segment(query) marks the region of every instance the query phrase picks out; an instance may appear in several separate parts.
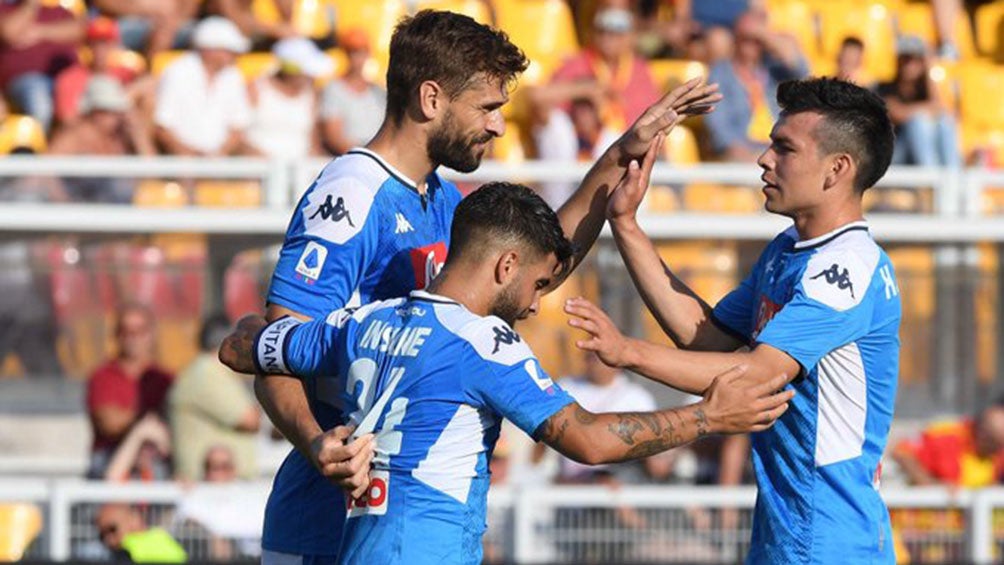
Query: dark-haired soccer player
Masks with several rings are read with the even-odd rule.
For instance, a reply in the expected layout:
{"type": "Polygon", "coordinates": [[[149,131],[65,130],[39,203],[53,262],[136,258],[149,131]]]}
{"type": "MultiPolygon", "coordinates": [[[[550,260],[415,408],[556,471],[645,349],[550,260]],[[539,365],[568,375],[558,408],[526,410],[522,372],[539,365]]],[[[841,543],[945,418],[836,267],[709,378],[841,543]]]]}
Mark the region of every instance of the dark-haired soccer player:
{"type": "Polygon", "coordinates": [[[780,375],[762,383],[738,385],[741,369],[729,370],[698,404],[655,412],[593,414],[583,409],[546,374],[512,325],[536,313],[542,293],[572,266],[573,248],[553,210],[536,193],[521,185],[490,183],[471,194],[458,206],[451,230],[453,246],[442,272],[425,291],[412,291],[410,296],[336,311],[324,318],[307,323],[284,317],[267,326],[263,318],[246,318],[221,347],[221,360],[241,372],[293,373],[337,392],[350,422],[360,431],[375,431],[378,439],[371,487],[366,497],[351,502],[338,559],[343,565],[475,565],[481,563],[481,539],[485,526],[490,459],[504,418],[576,461],[593,464],[642,458],[679,446],[708,433],[766,429],[786,408],[791,391],[777,392],[786,380],[780,375]]]}
{"type": "Polygon", "coordinates": [[[793,224],[767,246],[747,278],[712,309],[665,267],[634,218],[649,179],[635,168],[610,198],[608,212],[617,244],[647,305],[680,350],[622,337],[598,308],[577,298],[565,307],[575,318],[569,322],[594,334],[579,346],[597,351],[607,363],[626,367],[678,389],[698,394],[705,390],[718,372],[742,362],[750,366],[744,379],[760,383],[782,372],[797,393],[789,409],[770,430],[751,435],[758,492],[748,564],[894,563],[894,557],[888,512],[878,493],[879,464],[892,420],[897,384],[901,306],[893,268],[885,252],[871,238],[862,211],[862,193],[881,178],[890,163],[894,133],[883,101],[867,90],[833,78],[784,82],[776,95],[783,111],[771,134],[771,145],[759,158],[767,211],[792,218],[793,224]]]}
{"type": "MultiPolygon", "coordinates": [[[[502,33],[459,14],[425,10],[399,24],[391,41],[387,81],[388,97],[384,124],[365,148],[354,149],[328,164],[298,203],[289,227],[268,295],[268,319],[291,315],[302,318],[319,318],[338,308],[406,295],[411,290],[424,288],[442,267],[451,244],[450,224],[461,194],[435,171],[441,165],[463,172],[476,170],[492,138],[502,135],[506,126],[500,109],[508,100],[508,87],[528,65],[524,54],[502,33]]],[[[301,381],[281,376],[255,380],[256,393],[272,421],[297,448],[284,462],[275,479],[266,510],[262,545],[264,563],[322,563],[334,561],[344,519],[344,497],[331,479],[353,488],[364,488],[367,466],[365,443],[342,445],[349,432],[338,425],[343,419],[337,393],[324,388],[325,381],[301,381]]],[[[668,130],[689,113],[704,112],[715,99],[714,88],[693,82],[673,91],[654,106],[604,155],[560,213],[562,226],[577,245],[573,266],[588,251],[603,225],[606,194],[622,176],[629,160],[644,155],[658,131],[668,130]]]]}

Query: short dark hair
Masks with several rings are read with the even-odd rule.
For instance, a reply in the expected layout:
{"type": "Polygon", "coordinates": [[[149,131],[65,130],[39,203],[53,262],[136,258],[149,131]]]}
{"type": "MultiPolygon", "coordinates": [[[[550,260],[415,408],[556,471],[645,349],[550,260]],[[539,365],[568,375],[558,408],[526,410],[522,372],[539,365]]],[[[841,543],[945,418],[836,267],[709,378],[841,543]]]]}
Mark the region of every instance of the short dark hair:
{"type": "Polygon", "coordinates": [[[510,240],[529,247],[540,255],[554,253],[560,265],[557,276],[562,277],[569,271],[574,253],[573,243],[566,237],[556,213],[539,195],[525,185],[503,182],[492,182],[482,186],[463,199],[456,210],[452,224],[450,250],[447,263],[452,259],[480,253],[488,247],[490,243],[510,240]]]}
{"type": "Polygon", "coordinates": [[[838,152],[848,153],[857,165],[858,169],[854,182],[854,189],[862,191],[874,185],[885,173],[891,161],[894,141],[893,127],[884,101],[875,93],[849,82],[827,77],[787,81],[778,86],[777,99],[783,114],[789,115],[804,112],[820,113],[824,119],[816,129],[814,136],[821,150],[827,154],[838,152]]]}
{"type": "Polygon", "coordinates": [[[203,321],[199,333],[199,345],[202,351],[213,351],[218,350],[220,346],[234,326],[223,312],[216,312],[206,317],[203,321]]]}
{"type": "Polygon", "coordinates": [[[446,11],[422,10],[413,16],[403,19],[397,26],[391,40],[389,65],[387,72],[387,115],[397,123],[402,120],[411,98],[423,81],[431,80],[437,82],[451,98],[459,95],[478,74],[483,73],[489,78],[500,79],[507,85],[526,69],[529,63],[524,53],[512,43],[504,32],[479,23],[467,16],[446,11]]]}
{"type": "Polygon", "coordinates": [[[848,47],[854,47],[863,50],[864,48],[864,44],[861,39],[855,36],[848,36],[843,39],[841,45],[841,49],[848,47]]]}

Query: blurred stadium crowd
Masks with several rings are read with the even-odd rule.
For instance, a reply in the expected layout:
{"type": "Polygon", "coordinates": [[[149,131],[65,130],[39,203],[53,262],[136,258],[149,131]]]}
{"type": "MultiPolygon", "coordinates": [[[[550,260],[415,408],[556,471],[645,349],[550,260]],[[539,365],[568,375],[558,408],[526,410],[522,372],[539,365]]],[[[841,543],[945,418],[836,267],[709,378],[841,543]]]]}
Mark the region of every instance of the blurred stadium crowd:
{"type": "MultiPolygon", "coordinates": [[[[713,114],[675,129],[664,148],[666,162],[682,165],[710,162],[752,163],[764,146],[777,112],[774,91],[779,81],[811,75],[837,75],[872,87],[885,98],[898,132],[894,165],[1004,167],[1004,2],[873,0],[410,0],[4,0],[0,7],[0,153],[4,155],[258,157],[287,161],[337,155],[366,142],[381,124],[390,33],[399,16],[425,8],[455,10],[504,29],[533,61],[506,105],[507,134],[494,142],[491,158],[507,163],[536,159],[558,163],[591,162],[666,88],[700,74],[719,84],[726,97],[713,114]]],[[[217,313],[206,317],[207,239],[200,235],[156,235],[83,244],[71,237],[0,242],[0,379],[63,377],[86,384],[84,406],[93,430],[87,477],[102,480],[168,480],[224,482],[260,477],[259,451],[270,434],[245,379],[224,369],[214,358],[217,344],[240,314],[262,311],[263,288],[270,272],[269,252],[253,249],[236,254],[223,276],[217,313]]],[[[639,463],[589,469],[540,449],[518,449],[521,438],[510,433],[495,453],[492,483],[631,484],[749,484],[747,438],[715,438],[639,463]]],[[[970,417],[938,423],[905,437],[890,451],[905,483],[983,487],[1004,480],[1004,399],[970,417]]],[[[86,202],[158,207],[201,206],[235,208],[262,206],[261,187],[254,181],[180,179],[66,178],[0,177],[0,202],[86,202]]],[[[595,411],[650,410],[658,401],[633,380],[574,350],[556,298],[525,331],[546,366],[586,408],[595,411]]],[[[745,243],[710,241],[660,244],[692,285],[714,301],[749,268],[745,243]]],[[[904,287],[904,351],[923,350],[932,339],[935,286],[930,248],[890,248],[904,287]]],[[[704,183],[658,189],[651,194],[653,210],[753,213],[762,207],[756,189],[704,183]]],[[[104,545],[125,552],[120,533],[145,532],[167,561],[171,544],[130,508],[111,504],[92,515],[104,545]]],[[[973,306],[976,374],[986,383],[997,376],[997,322],[992,308],[973,306]]],[[[617,301],[630,284],[602,279],[595,264],[557,292],[617,301]]],[[[871,194],[872,211],[925,212],[933,205],[921,190],[871,194]]],[[[686,514],[697,527],[735,528],[737,512],[691,509],[686,514]]],[[[895,517],[899,528],[961,527],[950,518],[914,513],[895,517]]],[[[979,288],[985,303],[997,304],[997,256],[991,247],[979,266],[992,282],[979,288]]],[[[902,383],[924,379],[932,368],[924,355],[906,355],[902,383]]],[[[216,539],[209,554],[220,559],[255,553],[239,544],[216,539]]],[[[546,182],[537,187],[552,205],[560,204],[574,187],[546,182]]],[[[609,517],[626,528],[645,523],[645,516],[623,507],[609,517]]],[[[575,562],[604,559],[584,546],[566,548],[575,562]]],[[[639,330],[651,337],[660,333],[650,317],[639,330]]],[[[986,211],[999,212],[998,202],[990,199],[986,211]]],[[[582,518],[558,513],[557,522],[582,518]]],[[[489,560],[502,549],[486,547],[489,560]]]]}

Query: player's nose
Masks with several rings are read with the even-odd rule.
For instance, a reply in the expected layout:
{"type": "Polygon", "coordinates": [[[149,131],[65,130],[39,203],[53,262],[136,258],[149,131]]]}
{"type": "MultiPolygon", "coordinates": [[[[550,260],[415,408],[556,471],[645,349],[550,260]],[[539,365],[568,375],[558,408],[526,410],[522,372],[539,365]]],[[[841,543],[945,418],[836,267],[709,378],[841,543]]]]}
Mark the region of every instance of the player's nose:
{"type": "Polygon", "coordinates": [[[506,125],[505,120],[500,110],[494,110],[489,116],[486,129],[496,137],[501,137],[506,132],[506,125]]]}

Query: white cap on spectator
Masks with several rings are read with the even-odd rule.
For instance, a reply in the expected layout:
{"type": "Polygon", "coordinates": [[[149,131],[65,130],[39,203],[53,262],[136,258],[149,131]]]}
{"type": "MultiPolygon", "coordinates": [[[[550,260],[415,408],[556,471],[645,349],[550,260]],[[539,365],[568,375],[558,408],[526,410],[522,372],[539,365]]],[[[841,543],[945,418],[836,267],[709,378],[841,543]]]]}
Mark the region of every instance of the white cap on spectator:
{"type": "Polygon", "coordinates": [[[234,23],[227,19],[219,16],[210,16],[198,23],[193,34],[192,44],[197,49],[218,49],[238,53],[246,53],[250,48],[250,41],[242,34],[234,23]]]}
{"type": "Polygon", "coordinates": [[[610,8],[597,12],[594,21],[594,28],[601,30],[616,33],[625,33],[630,32],[633,28],[633,16],[631,12],[627,10],[618,8],[610,8]]]}
{"type": "Polygon", "coordinates": [[[324,76],[333,72],[333,61],[321,51],[308,39],[298,37],[283,39],[274,44],[272,51],[283,67],[293,67],[301,73],[312,78],[324,76]]]}
{"type": "Polygon", "coordinates": [[[127,95],[118,80],[111,76],[98,74],[92,77],[88,82],[80,104],[80,111],[82,115],[95,111],[124,112],[128,110],[130,105],[127,95]]]}

